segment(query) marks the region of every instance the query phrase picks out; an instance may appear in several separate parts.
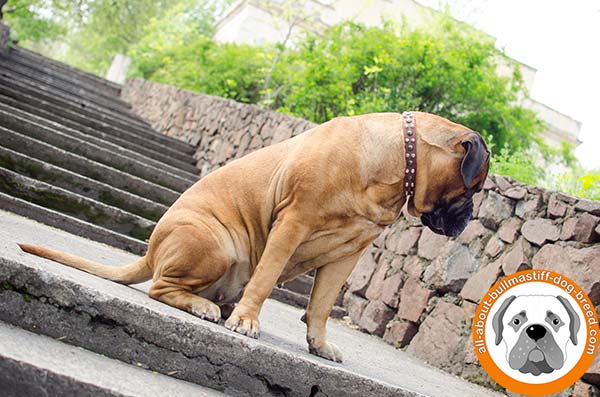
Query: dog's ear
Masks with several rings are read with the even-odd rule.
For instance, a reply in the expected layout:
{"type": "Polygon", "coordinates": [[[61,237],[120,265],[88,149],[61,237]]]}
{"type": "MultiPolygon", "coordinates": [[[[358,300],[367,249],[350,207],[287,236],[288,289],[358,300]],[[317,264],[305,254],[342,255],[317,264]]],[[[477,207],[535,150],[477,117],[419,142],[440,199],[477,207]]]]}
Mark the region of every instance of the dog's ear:
{"type": "Polygon", "coordinates": [[[495,345],[499,345],[502,339],[502,335],[504,327],[504,325],[502,321],[505,313],[508,307],[517,297],[513,295],[508,298],[504,301],[499,309],[494,316],[492,323],[496,338],[495,339],[495,345]]]}
{"type": "Polygon", "coordinates": [[[573,308],[568,300],[562,296],[557,296],[557,298],[565,308],[567,311],[570,319],[570,323],[569,327],[570,331],[570,338],[573,344],[577,345],[578,341],[577,340],[577,334],[579,330],[580,326],[580,321],[579,317],[573,308]]]}
{"type": "MultiPolygon", "coordinates": [[[[480,135],[474,132],[467,135],[461,142],[461,143],[465,150],[465,154],[461,166],[461,173],[465,187],[469,188],[472,182],[481,171],[484,165],[489,166],[489,161],[490,153],[485,143],[480,135]]],[[[487,169],[486,171],[486,177],[487,175],[487,169]]]]}

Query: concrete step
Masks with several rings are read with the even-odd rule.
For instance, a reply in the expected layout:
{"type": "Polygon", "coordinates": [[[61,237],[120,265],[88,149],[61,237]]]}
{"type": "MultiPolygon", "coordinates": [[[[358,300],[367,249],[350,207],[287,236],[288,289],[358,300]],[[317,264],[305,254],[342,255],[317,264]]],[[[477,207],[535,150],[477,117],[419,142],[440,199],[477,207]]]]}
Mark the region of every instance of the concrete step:
{"type": "Polygon", "coordinates": [[[0,209],[11,212],[41,223],[33,223],[40,226],[43,224],[52,226],[77,236],[81,236],[97,242],[102,243],[140,255],[146,254],[147,246],[145,242],[81,220],[18,198],[0,192],[0,209]]]}
{"type": "Polygon", "coordinates": [[[221,392],[179,380],[99,355],[89,351],[63,343],[52,338],[25,331],[19,328],[0,322],[0,388],[3,397],[44,396],[126,396],[153,397],[161,395],[181,396],[185,395],[202,396],[223,396],[221,392]]]}
{"type": "Polygon", "coordinates": [[[135,146],[140,153],[196,174],[197,172],[195,166],[196,160],[190,155],[169,147],[167,143],[154,141],[125,130],[117,129],[105,123],[85,117],[78,113],[29,95],[13,90],[7,87],[0,87],[0,91],[7,95],[0,94],[0,102],[58,123],[87,134],[100,137],[117,144],[128,141],[130,145],[135,146]]]}
{"type": "MultiPolygon", "coordinates": [[[[43,136],[50,130],[54,138],[57,132],[62,136],[69,136],[92,144],[107,150],[111,153],[117,154],[146,165],[154,172],[157,170],[163,173],[170,174],[193,183],[198,179],[197,175],[146,156],[140,153],[134,149],[130,149],[95,136],[91,136],[60,124],[10,106],[0,102],[0,124],[7,128],[24,133],[29,136],[44,140],[43,136]]],[[[58,139],[53,139],[53,143],[59,141],[58,139]]],[[[64,147],[57,144],[55,146],[64,147]]],[[[65,141],[62,138],[60,142],[65,141]]]]}
{"type": "MultiPolygon", "coordinates": [[[[69,80],[66,76],[62,76],[54,72],[45,70],[43,66],[36,63],[28,63],[20,62],[18,57],[4,56],[0,55],[0,67],[12,73],[20,80],[28,80],[38,84],[44,85],[56,90],[62,94],[73,95],[102,107],[104,107],[124,116],[134,116],[131,110],[131,106],[118,97],[112,96],[107,96],[89,86],[77,81],[69,80]]],[[[146,127],[149,125],[139,123],[146,127]]]]}
{"type": "Polygon", "coordinates": [[[345,354],[344,364],[337,364],[308,354],[305,344],[305,325],[299,321],[302,311],[268,299],[261,313],[262,335],[257,341],[229,331],[222,326],[205,321],[149,298],[143,291],[148,284],[138,285],[136,289],[118,284],[21,252],[16,242],[40,244],[114,265],[121,265],[136,260],[131,255],[51,228],[5,212],[0,213],[0,302],[0,320],[107,356],[127,363],[140,363],[144,367],[163,374],[172,373],[180,379],[237,395],[266,396],[314,396],[318,395],[345,396],[500,396],[494,392],[479,387],[424,364],[374,337],[349,328],[332,320],[328,327],[328,336],[345,354]]]}
{"type": "Polygon", "coordinates": [[[42,64],[58,73],[83,81],[93,86],[96,90],[101,91],[108,95],[120,96],[121,86],[98,76],[83,71],[61,62],[48,58],[19,46],[14,46],[11,50],[11,55],[19,57],[32,62],[36,62],[42,64]]]}
{"type": "Polygon", "coordinates": [[[149,220],[116,208],[66,190],[19,174],[7,169],[0,167],[0,191],[13,197],[28,201],[43,207],[57,211],[82,220],[143,241],[149,237],[156,223],[149,220]]]}
{"type": "Polygon", "coordinates": [[[58,114],[67,117],[62,113],[68,111],[68,114],[77,114],[79,117],[75,120],[92,127],[102,127],[114,130],[126,131],[141,138],[149,140],[156,144],[162,144],[176,151],[189,155],[195,153],[195,148],[188,144],[163,135],[151,129],[140,129],[118,120],[112,118],[111,116],[101,112],[96,112],[85,107],[48,94],[41,90],[2,78],[0,73],[0,94],[2,94],[35,106],[41,104],[51,104],[52,111],[57,110],[58,114]]]}
{"type": "Polygon", "coordinates": [[[72,131],[70,136],[53,129],[48,128],[29,119],[15,114],[0,110],[0,125],[8,129],[47,143],[59,148],[95,161],[179,192],[183,192],[195,182],[195,178],[183,178],[151,165],[149,159],[143,163],[126,155],[129,151],[112,144],[104,143],[103,146],[111,145],[110,149],[99,146],[91,141],[97,141],[97,137],[92,139],[72,131]]]}
{"type": "Polygon", "coordinates": [[[4,147],[28,156],[65,169],[117,188],[165,205],[170,205],[179,197],[180,193],[171,189],[167,188],[97,162],[76,154],[71,153],[44,142],[13,131],[0,126],[0,145],[4,147]]]}
{"type": "MultiPolygon", "coordinates": [[[[271,298],[288,305],[293,306],[299,308],[304,308],[308,306],[309,298],[310,294],[301,294],[287,288],[287,284],[282,286],[278,286],[273,289],[271,296],[271,298]]],[[[339,305],[335,305],[330,313],[330,317],[339,319],[347,315],[347,311],[339,305]]]]}
{"type": "Polygon", "coordinates": [[[0,166],[25,176],[57,186],[75,193],[127,211],[153,221],[157,221],[166,211],[168,207],[163,205],[127,192],[67,170],[0,146],[0,166]]]}
{"type": "Polygon", "coordinates": [[[67,85],[76,86],[85,89],[94,95],[100,96],[106,99],[114,100],[118,103],[122,104],[124,108],[131,109],[131,105],[120,98],[121,86],[105,80],[99,81],[97,76],[93,76],[90,80],[89,75],[83,76],[76,74],[69,70],[56,66],[46,61],[39,59],[33,59],[22,53],[18,47],[4,55],[4,58],[9,59],[13,63],[25,67],[38,74],[49,76],[59,79],[67,85]],[[107,89],[106,83],[114,85],[107,89]]]}
{"type": "Polygon", "coordinates": [[[116,123],[143,131],[145,129],[150,128],[146,125],[141,123],[139,119],[132,114],[125,114],[121,112],[93,102],[88,99],[62,91],[52,86],[45,83],[30,79],[6,69],[2,68],[0,71],[0,83],[31,92],[36,91],[42,94],[56,102],[60,101],[103,116],[111,120],[116,123]]]}

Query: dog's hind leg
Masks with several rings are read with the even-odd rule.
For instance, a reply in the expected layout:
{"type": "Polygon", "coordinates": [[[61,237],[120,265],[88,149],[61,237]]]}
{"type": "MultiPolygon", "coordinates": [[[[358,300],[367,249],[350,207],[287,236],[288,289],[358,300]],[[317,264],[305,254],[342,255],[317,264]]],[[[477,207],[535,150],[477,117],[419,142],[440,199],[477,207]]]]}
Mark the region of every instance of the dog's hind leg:
{"type": "Polygon", "coordinates": [[[207,298],[201,297],[196,294],[206,289],[225,274],[233,262],[222,250],[217,241],[193,226],[182,226],[174,230],[162,241],[152,257],[156,264],[154,278],[154,282],[149,291],[150,297],[210,321],[218,322],[221,317],[220,307],[207,298]]]}

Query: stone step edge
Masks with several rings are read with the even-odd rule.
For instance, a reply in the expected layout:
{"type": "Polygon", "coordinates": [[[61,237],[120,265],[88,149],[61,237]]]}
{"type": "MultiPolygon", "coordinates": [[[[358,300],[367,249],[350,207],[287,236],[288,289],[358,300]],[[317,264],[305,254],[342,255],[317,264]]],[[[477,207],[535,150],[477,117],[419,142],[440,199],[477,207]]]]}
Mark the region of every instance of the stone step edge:
{"type": "Polygon", "coordinates": [[[104,105],[98,104],[81,96],[62,91],[55,87],[23,76],[4,68],[0,70],[0,83],[13,86],[25,91],[35,92],[45,95],[49,100],[60,101],[80,108],[89,110],[110,119],[123,125],[128,125],[132,128],[143,130],[150,128],[146,125],[142,125],[135,119],[138,117],[133,114],[127,115],[121,113],[104,105]]]}
{"type": "Polygon", "coordinates": [[[98,106],[106,108],[111,110],[118,114],[127,115],[131,115],[131,106],[118,97],[112,96],[105,96],[99,91],[78,81],[73,81],[67,82],[66,77],[54,72],[35,67],[35,64],[25,64],[12,57],[4,57],[0,56],[0,67],[13,73],[16,79],[18,75],[20,80],[28,80],[38,84],[50,87],[61,94],[71,95],[98,106]]]}
{"type": "MultiPolygon", "coordinates": [[[[52,132],[66,140],[70,138],[82,142],[86,142],[91,145],[110,151],[117,156],[122,156],[153,168],[157,171],[168,175],[174,177],[194,182],[198,179],[198,176],[189,172],[170,165],[149,157],[139,152],[124,147],[118,144],[85,133],[46,119],[6,104],[0,103],[0,123],[3,123],[5,127],[15,130],[17,127],[23,129],[37,129],[52,132]],[[7,126],[13,119],[16,125],[7,126]]],[[[32,136],[28,132],[27,135],[32,136]]]]}
{"type": "Polygon", "coordinates": [[[31,396],[38,395],[58,396],[93,395],[128,396],[186,395],[215,396],[224,395],[220,392],[185,382],[88,351],[84,349],[69,345],[43,335],[39,335],[2,322],[0,324],[0,390],[11,395],[31,396]]]}
{"type": "Polygon", "coordinates": [[[127,191],[163,204],[171,205],[181,194],[181,193],[128,173],[119,170],[104,164],[64,150],[47,143],[0,126],[0,134],[6,134],[2,145],[15,151],[54,165],[64,168],[76,173],[127,191]]]}
{"type": "Polygon", "coordinates": [[[45,182],[72,192],[104,203],[138,215],[149,220],[157,221],[168,208],[167,206],[82,175],[4,147],[0,146],[0,166],[22,175],[45,182]],[[111,196],[111,200],[106,198],[107,193],[111,196]],[[49,176],[39,176],[44,174],[49,176]]]}
{"type": "Polygon", "coordinates": [[[105,166],[131,175],[169,190],[175,191],[180,194],[196,182],[197,180],[185,179],[123,155],[97,145],[86,140],[65,134],[34,123],[23,120],[17,132],[14,123],[9,122],[5,113],[0,109],[0,127],[13,133],[28,137],[47,144],[70,153],[75,154],[105,166]]]}
{"type": "Polygon", "coordinates": [[[145,255],[147,248],[147,244],[142,241],[82,220],[38,205],[22,199],[0,192],[0,208],[13,213],[85,238],[109,245],[139,255],[145,255]]]}
{"type": "Polygon", "coordinates": [[[5,287],[0,293],[0,320],[56,338],[67,335],[64,341],[126,362],[142,361],[149,369],[165,374],[177,369],[177,378],[219,390],[227,386],[241,394],[258,395],[314,395],[319,391],[327,395],[367,396],[372,395],[421,396],[421,394],[353,373],[337,365],[325,363],[321,360],[299,356],[280,348],[230,332],[221,326],[210,323],[153,300],[142,292],[85,274],[81,275],[84,280],[97,279],[92,282],[101,289],[54,272],[50,268],[32,267],[5,257],[0,257],[0,283],[5,287]]]}
{"type": "Polygon", "coordinates": [[[11,53],[16,53],[24,57],[41,62],[43,62],[66,72],[67,73],[73,73],[108,87],[117,91],[120,91],[121,85],[113,82],[91,73],[89,73],[60,61],[51,58],[45,57],[42,55],[33,51],[26,49],[20,46],[16,46],[12,48],[11,53]]]}
{"type": "Polygon", "coordinates": [[[121,209],[44,182],[25,176],[2,167],[0,167],[0,191],[17,198],[39,205],[43,205],[40,201],[52,202],[47,208],[96,225],[130,237],[142,240],[149,237],[156,224],[154,221],[144,218],[121,209]],[[1,186],[7,184],[9,186],[1,186]]]}
{"type": "Polygon", "coordinates": [[[67,84],[74,85],[92,92],[93,94],[109,100],[117,100],[116,103],[120,103],[131,110],[131,105],[124,101],[120,96],[121,87],[105,89],[108,86],[86,78],[79,78],[79,76],[71,71],[65,71],[43,62],[32,60],[18,51],[12,51],[2,58],[10,61],[15,64],[41,74],[54,76],[67,84]]]}
{"type": "Polygon", "coordinates": [[[91,129],[102,135],[113,136],[121,141],[127,140],[149,151],[154,155],[158,150],[162,156],[167,156],[175,158],[182,162],[188,161],[189,164],[195,164],[196,162],[191,155],[173,149],[163,143],[145,139],[136,134],[109,126],[108,124],[92,120],[72,110],[64,109],[59,108],[57,105],[35,98],[30,95],[18,92],[6,87],[2,87],[5,91],[0,94],[0,102],[23,111],[34,114],[56,123],[76,129],[80,128],[91,129]],[[61,110],[63,114],[58,114],[61,110]],[[66,125],[65,122],[72,125],[66,125]],[[23,100],[24,97],[28,101],[23,100]],[[95,121],[96,125],[92,125],[95,121]]]}
{"type": "Polygon", "coordinates": [[[67,108],[72,111],[76,111],[88,118],[92,118],[113,128],[129,131],[137,135],[165,145],[170,145],[180,152],[189,155],[195,153],[196,148],[185,142],[167,136],[156,131],[149,127],[145,127],[141,128],[129,123],[125,120],[121,120],[113,114],[88,107],[81,103],[54,95],[43,87],[24,84],[20,81],[16,81],[7,79],[0,74],[0,83],[3,89],[12,91],[30,97],[36,98],[36,101],[42,101],[67,108]]]}

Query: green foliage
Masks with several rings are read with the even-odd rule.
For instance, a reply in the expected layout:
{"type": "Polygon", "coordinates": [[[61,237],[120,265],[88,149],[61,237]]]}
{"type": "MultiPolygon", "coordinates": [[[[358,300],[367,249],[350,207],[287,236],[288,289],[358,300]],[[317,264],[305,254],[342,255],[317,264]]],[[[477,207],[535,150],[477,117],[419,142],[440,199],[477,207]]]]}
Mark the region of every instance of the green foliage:
{"type": "Polygon", "coordinates": [[[594,200],[600,200],[600,170],[586,170],[578,166],[575,166],[568,171],[557,175],[551,175],[544,180],[541,184],[548,189],[563,191],[579,197],[582,197],[594,200]]]}
{"type": "Polygon", "coordinates": [[[56,39],[62,36],[66,33],[66,29],[53,18],[51,9],[60,10],[63,6],[62,2],[49,0],[10,0],[3,8],[3,20],[11,27],[11,37],[18,40],[23,45],[34,42],[48,42],[56,39]]]}
{"type": "Polygon", "coordinates": [[[126,53],[131,46],[139,41],[146,32],[146,27],[151,18],[159,16],[171,6],[168,0],[149,1],[143,0],[82,0],[86,5],[70,11],[71,25],[71,32],[68,38],[68,51],[60,58],[82,69],[104,75],[114,56],[119,53],[126,53]]]}
{"type": "Polygon", "coordinates": [[[508,176],[527,184],[538,184],[545,175],[542,167],[538,165],[540,161],[536,161],[536,155],[532,153],[521,150],[513,151],[506,146],[497,153],[493,153],[490,165],[490,173],[508,176]]]}
{"type": "Polygon", "coordinates": [[[518,97],[526,92],[518,69],[511,77],[499,77],[497,70],[499,61],[503,59],[508,62],[496,48],[490,38],[442,16],[432,29],[421,28],[412,30],[387,23],[382,27],[370,27],[348,22],[333,27],[322,35],[310,34],[300,43],[297,51],[290,51],[278,67],[278,80],[284,88],[274,102],[279,110],[320,123],[335,116],[378,111],[399,111],[410,109],[432,112],[464,124],[480,132],[498,147],[526,148],[538,140],[536,133],[541,127],[534,113],[517,105],[518,97]]]}
{"type": "Polygon", "coordinates": [[[278,45],[257,47],[232,44],[216,44],[200,31],[190,32],[172,32],[168,29],[153,28],[150,32],[167,32],[158,36],[151,35],[142,39],[130,54],[134,59],[136,75],[196,91],[222,96],[244,102],[255,103],[316,122],[322,122],[336,116],[410,109],[432,112],[464,124],[482,133],[488,141],[499,147],[526,149],[539,140],[537,132],[542,126],[532,112],[518,105],[518,99],[526,94],[518,68],[512,76],[502,77],[497,74],[498,62],[509,62],[496,48],[490,38],[442,16],[434,29],[411,29],[387,23],[382,27],[369,27],[349,22],[334,26],[323,34],[308,34],[291,49],[282,50],[278,45]],[[174,38],[185,36],[185,45],[174,38]],[[165,44],[159,37],[170,37],[165,44]]]}

